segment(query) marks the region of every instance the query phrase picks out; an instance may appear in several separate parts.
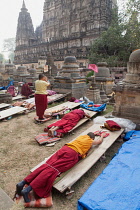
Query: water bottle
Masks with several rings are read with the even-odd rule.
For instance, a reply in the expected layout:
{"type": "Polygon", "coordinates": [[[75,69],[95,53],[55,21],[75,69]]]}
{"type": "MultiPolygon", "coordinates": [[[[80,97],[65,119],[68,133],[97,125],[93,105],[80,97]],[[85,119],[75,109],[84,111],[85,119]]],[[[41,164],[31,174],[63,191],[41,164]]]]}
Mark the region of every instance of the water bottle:
{"type": "Polygon", "coordinates": [[[58,116],[57,114],[56,119],[59,119],[59,115],[58,116]]]}

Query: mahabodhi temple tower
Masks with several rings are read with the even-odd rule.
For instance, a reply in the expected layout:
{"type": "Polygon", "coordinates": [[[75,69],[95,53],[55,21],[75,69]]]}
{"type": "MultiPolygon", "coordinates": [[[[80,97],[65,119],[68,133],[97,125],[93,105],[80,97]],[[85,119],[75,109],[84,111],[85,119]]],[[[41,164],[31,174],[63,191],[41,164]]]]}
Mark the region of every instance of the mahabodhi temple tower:
{"type": "Polygon", "coordinates": [[[32,20],[29,13],[23,0],[23,4],[19,15],[17,28],[16,41],[15,58],[14,62],[16,65],[21,64],[33,64],[38,63],[38,59],[41,57],[46,57],[52,55],[54,62],[58,69],[60,68],[62,62],[66,56],[76,56],[77,60],[78,60],[81,67],[86,65],[88,55],[91,45],[98,36],[104,31],[108,29],[111,19],[111,9],[117,5],[117,0],[45,0],[44,5],[44,13],[42,22],[38,28],[34,31],[32,20]]]}

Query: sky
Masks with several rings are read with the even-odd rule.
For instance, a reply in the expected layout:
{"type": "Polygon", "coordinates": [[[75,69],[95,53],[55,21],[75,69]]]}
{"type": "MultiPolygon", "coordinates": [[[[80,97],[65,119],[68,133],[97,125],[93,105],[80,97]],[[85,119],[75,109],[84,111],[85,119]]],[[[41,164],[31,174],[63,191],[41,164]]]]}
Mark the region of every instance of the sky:
{"type": "MultiPolygon", "coordinates": [[[[4,39],[10,38],[14,38],[16,35],[17,24],[18,20],[19,12],[21,11],[23,0],[0,0],[0,53],[2,52],[2,48],[4,39]]],[[[45,0],[24,0],[25,2],[26,7],[31,16],[33,23],[35,29],[36,27],[36,26],[40,25],[41,22],[43,18],[43,7],[45,0]]]]}

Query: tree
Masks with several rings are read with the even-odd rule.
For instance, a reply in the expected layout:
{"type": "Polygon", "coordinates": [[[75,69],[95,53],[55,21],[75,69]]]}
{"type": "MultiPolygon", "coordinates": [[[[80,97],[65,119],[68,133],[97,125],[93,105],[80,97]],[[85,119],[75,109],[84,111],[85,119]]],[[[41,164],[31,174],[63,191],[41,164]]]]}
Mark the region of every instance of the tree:
{"type": "Polygon", "coordinates": [[[4,56],[1,52],[0,55],[0,62],[2,62],[6,59],[4,59],[4,56]]]}
{"type": "Polygon", "coordinates": [[[3,51],[10,52],[14,52],[15,48],[15,38],[7,38],[9,39],[5,39],[3,45],[3,51]]]}
{"type": "Polygon", "coordinates": [[[128,22],[126,26],[126,32],[125,36],[124,36],[126,40],[129,40],[129,43],[127,43],[132,51],[133,50],[140,48],[140,24],[138,20],[138,12],[136,11],[132,11],[131,15],[128,22]]]}
{"type": "Polygon", "coordinates": [[[89,59],[91,63],[95,63],[105,61],[107,62],[109,66],[125,66],[128,61],[131,52],[136,49],[140,48],[140,24],[138,20],[138,12],[136,8],[138,9],[139,4],[135,4],[135,0],[129,0],[129,4],[131,1],[131,5],[132,7],[130,11],[130,7],[128,10],[128,5],[125,13],[118,15],[117,11],[116,10],[112,10],[112,21],[110,26],[107,31],[103,32],[100,38],[99,38],[93,43],[89,57],[89,59]]]}
{"type": "Polygon", "coordinates": [[[131,14],[132,11],[140,11],[140,0],[128,0],[127,3],[127,13],[130,14],[131,14]]]}
{"type": "Polygon", "coordinates": [[[8,60],[9,58],[13,63],[14,59],[14,55],[15,56],[14,52],[10,52],[8,56],[8,60]]]}
{"type": "Polygon", "coordinates": [[[9,39],[5,39],[3,45],[3,52],[6,52],[6,55],[8,51],[8,59],[9,59],[13,62],[14,61],[14,57],[15,43],[15,38],[7,38],[9,39]]]}

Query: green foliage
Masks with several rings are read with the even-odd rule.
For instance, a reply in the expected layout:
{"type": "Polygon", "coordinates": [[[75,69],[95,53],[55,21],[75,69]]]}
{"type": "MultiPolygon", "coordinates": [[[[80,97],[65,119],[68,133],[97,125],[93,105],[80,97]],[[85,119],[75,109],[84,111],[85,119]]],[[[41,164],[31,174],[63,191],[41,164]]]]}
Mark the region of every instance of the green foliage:
{"type": "Polygon", "coordinates": [[[130,14],[131,14],[132,11],[140,11],[140,0],[128,0],[127,3],[127,13],[130,14]]]}
{"type": "Polygon", "coordinates": [[[114,108],[114,106],[109,104],[107,104],[106,109],[102,112],[98,114],[101,116],[102,116],[112,112],[114,108]]]}
{"type": "Polygon", "coordinates": [[[86,76],[86,77],[90,77],[94,75],[94,71],[90,71],[86,76]]]}
{"type": "MultiPolygon", "coordinates": [[[[117,9],[112,10],[112,21],[107,31],[103,32],[100,38],[96,39],[91,48],[90,54],[89,57],[90,62],[93,63],[97,64],[99,62],[107,62],[109,66],[125,66],[128,61],[130,55],[133,50],[140,48],[140,35],[139,37],[140,31],[140,24],[138,20],[138,11],[134,10],[136,9],[136,5],[134,0],[129,0],[130,3],[131,1],[131,6],[133,3],[135,7],[131,7],[131,12],[129,8],[129,18],[123,19],[127,16],[128,8],[127,6],[127,11],[123,16],[119,16],[116,10],[117,9]]],[[[140,4],[137,4],[137,9],[139,5],[140,4]]]]}
{"type": "Polygon", "coordinates": [[[94,75],[94,71],[90,71],[86,76],[86,84],[90,83],[89,82],[89,79],[88,78],[94,75]]]}

